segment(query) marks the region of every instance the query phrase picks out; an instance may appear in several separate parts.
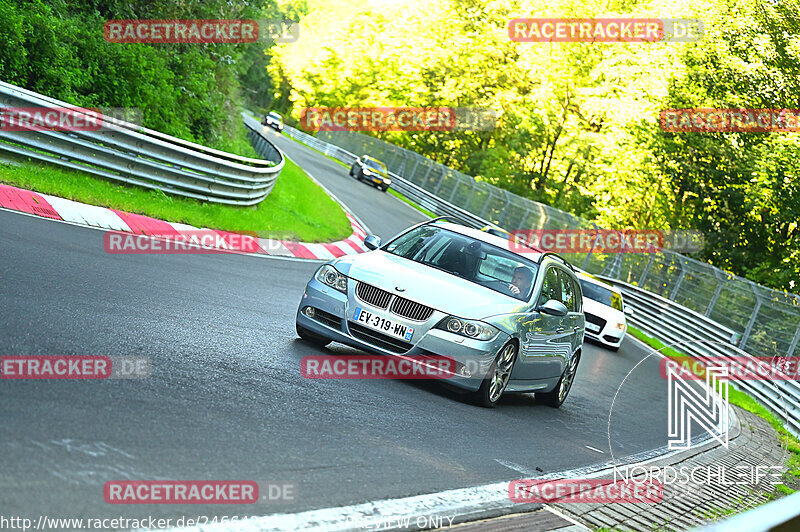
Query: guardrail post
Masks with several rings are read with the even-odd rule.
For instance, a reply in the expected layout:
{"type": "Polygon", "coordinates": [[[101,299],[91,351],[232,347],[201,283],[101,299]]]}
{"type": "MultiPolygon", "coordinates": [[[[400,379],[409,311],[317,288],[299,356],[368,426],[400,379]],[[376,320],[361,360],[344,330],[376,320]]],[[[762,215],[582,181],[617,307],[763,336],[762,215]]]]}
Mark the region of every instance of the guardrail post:
{"type": "Polygon", "coordinates": [[[686,271],[683,263],[679,259],[679,263],[681,268],[681,272],[675,286],[672,291],[669,298],[670,300],[675,301],[680,287],[685,276],[686,271]]]}
{"type": "Polygon", "coordinates": [[[467,207],[469,206],[472,199],[474,195],[474,193],[477,187],[477,185],[473,182],[468,195],[467,199],[463,205],[460,206],[466,210],[468,210],[467,207]]]}
{"type": "Polygon", "coordinates": [[[438,162],[437,165],[441,167],[441,175],[439,180],[433,192],[433,194],[438,196],[438,194],[444,180],[446,173],[443,165],[438,165],[438,162]]]}
{"type": "Polygon", "coordinates": [[[459,187],[461,183],[461,179],[457,179],[452,191],[447,201],[450,203],[453,203],[453,200],[455,196],[456,192],[459,187]]]}
{"type": "Polygon", "coordinates": [[[721,293],[723,286],[723,280],[719,278],[714,271],[718,283],[714,294],[711,299],[707,308],[704,314],[707,317],[709,317],[721,293]]]}
{"type": "Polygon", "coordinates": [[[795,350],[797,346],[800,341],[800,323],[798,326],[792,341],[787,352],[787,356],[789,357],[793,356],[795,350]]]}
{"type": "Polygon", "coordinates": [[[477,215],[481,218],[486,219],[485,217],[485,213],[493,197],[492,189],[488,188],[489,195],[486,200],[479,215],[477,215]]]}
{"type": "Polygon", "coordinates": [[[414,175],[418,166],[420,157],[418,154],[414,153],[414,165],[412,169],[409,173],[407,179],[411,180],[413,175],[414,175]]]}
{"type": "Polygon", "coordinates": [[[505,219],[507,215],[509,209],[508,208],[511,203],[511,199],[510,194],[506,189],[502,189],[504,193],[506,202],[503,208],[503,210],[498,220],[498,225],[502,227],[505,223],[505,219]]]}
{"type": "Polygon", "coordinates": [[[639,280],[638,285],[640,287],[642,287],[649,273],[652,264],[654,259],[654,253],[649,253],[649,259],[647,264],[639,280]]]}
{"type": "Polygon", "coordinates": [[[751,333],[759,311],[762,304],[762,300],[752,283],[748,283],[752,290],[756,298],[756,302],[755,306],[745,330],[740,340],[738,347],[744,351],[746,344],[749,339],[751,333]]]}
{"type": "Polygon", "coordinates": [[[621,254],[617,253],[612,263],[608,269],[609,273],[605,275],[605,268],[603,275],[615,279],[619,279],[619,274],[621,259],[621,254]]]}
{"type": "MultiPolygon", "coordinates": [[[[587,270],[588,265],[595,246],[597,242],[597,238],[593,238],[592,245],[585,258],[581,269],[587,270]]],[[[595,232],[598,228],[595,222],[591,222],[595,232]]],[[[649,262],[648,267],[649,269],[649,262]]],[[[652,261],[652,256],[651,259],[652,261]]]]}

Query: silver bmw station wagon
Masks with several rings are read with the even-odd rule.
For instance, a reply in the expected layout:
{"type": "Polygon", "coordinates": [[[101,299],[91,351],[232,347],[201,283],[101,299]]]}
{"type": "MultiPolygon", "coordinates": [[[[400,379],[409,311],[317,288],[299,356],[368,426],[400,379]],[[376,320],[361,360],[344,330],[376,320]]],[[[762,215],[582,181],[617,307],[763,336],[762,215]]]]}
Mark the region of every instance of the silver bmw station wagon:
{"type": "Polygon", "coordinates": [[[525,247],[503,238],[437,218],[408,229],[385,244],[372,234],[365,239],[365,245],[371,252],[337,258],[320,267],[307,285],[296,315],[296,331],[302,339],[324,346],[333,341],[379,354],[416,360],[432,355],[454,360],[447,382],[470,392],[478,404],[492,408],[504,393],[535,392],[537,401],[558,408],[566,399],[576,374],[584,338],[581,287],[570,264],[558,255],[525,247]]]}

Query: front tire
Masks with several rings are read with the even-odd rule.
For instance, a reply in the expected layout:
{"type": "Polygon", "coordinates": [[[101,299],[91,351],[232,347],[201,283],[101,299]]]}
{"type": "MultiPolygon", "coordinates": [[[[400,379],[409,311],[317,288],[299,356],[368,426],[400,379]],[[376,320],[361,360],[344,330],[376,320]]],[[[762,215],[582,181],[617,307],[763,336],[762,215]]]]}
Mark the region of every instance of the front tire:
{"type": "Polygon", "coordinates": [[[564,371],[555,388],[550,392],[535,393],[537,401],[554,408],[559,408],[564,402],[568,396],[572,386],[580,358],[580,354],[576,353],[572,358],[564,371]]]}
{"type": "Polygon", "coordinates": [[[303,340],[312,343],[321,347],[324,347],[331,343],[331,340],[316,334],[306,329],[298,324],[296,324],[296,331],[298,336],[303,340]]]}
{"type": "Polygon", "coordinates": [[[494,408],[507,387],[517,356],[518,351],[516,342],[512,341],[504,346],[490,368],[489,372],[483,380],[479,390],[473,394],[473,399],[476,404],[488,408],[494,408]]]}

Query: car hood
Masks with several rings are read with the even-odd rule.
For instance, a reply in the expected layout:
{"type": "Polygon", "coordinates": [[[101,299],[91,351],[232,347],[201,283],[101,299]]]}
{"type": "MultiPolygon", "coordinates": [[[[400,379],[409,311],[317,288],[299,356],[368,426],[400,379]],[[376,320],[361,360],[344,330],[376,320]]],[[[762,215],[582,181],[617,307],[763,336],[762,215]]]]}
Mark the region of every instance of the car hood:
{"type": "Polygon", "coordinates": [[[623,312],[601,303],[585,297],[584,300],[584,311],[602,318],[610,322],[619,323],[626,323],[625,315],[623,312]]]}
{"type": "Polygon", "coordinates": [[[447,273],[379,250],[341,258],[334,262],[335,267],[342,273],[353,279],[367,283],[449,314],[468,319],[482,319],[500,314],[520,312],[527,304],[511,297],[447,273]],[[396,287],[405,289],[401,293],[396,287]]]}

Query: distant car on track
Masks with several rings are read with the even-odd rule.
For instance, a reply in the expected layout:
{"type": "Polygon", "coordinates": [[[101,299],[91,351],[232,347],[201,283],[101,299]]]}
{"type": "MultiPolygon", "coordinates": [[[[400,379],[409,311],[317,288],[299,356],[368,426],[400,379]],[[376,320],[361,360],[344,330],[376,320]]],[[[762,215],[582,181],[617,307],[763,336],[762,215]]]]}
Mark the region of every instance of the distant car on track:
{"type": "Polygon", "coordinates": [[[581,284],[583,295],[584,310],[586,321],[586,337],[596,341],[606,346],[613,351],[618,350],[625,336],[627,329],[626,314],[632,314],[634,310],[624,305],[622,295],[618,289],[585,272],[578,272],[577,276],[581,284]]]}
{"type": "Polygon", "coordinates": [[[391,184],[391,180],[389,176],[387,167],[381,162],[367,155],[364,155],[356,159],[351,167],[350,172],[350,176],[362,181],[366,181],[384,192],[388,190],[391,184]]]}
{"type": "Polygon", "coordinates": [[[471,393],[478,404],[492,408],[505,392],[535,392],[538,401],[558,408],[566,399],[575,377],[581,354],[584,331],[581,288],[573,269],[561,256],[548,252],[515,253],[510,249],[509,240],[437,218],[414,226],[382,245],[379,237],[370,234],[364,242],[371,252],[337,258],[320,267],[307,284],[296,315],[296,331],[301,338],[323,346],[334,341],[376,353],[401,358],[413,356],[443,356],[455,362],[446,381],[471,393]]]}
{"type": "Polygon", "coordinates": [[[284,128],[282,117],[278,113],[274,111],[266,114],[261,124],[271,127],[277,131],[282,132],[284,128]]]}

